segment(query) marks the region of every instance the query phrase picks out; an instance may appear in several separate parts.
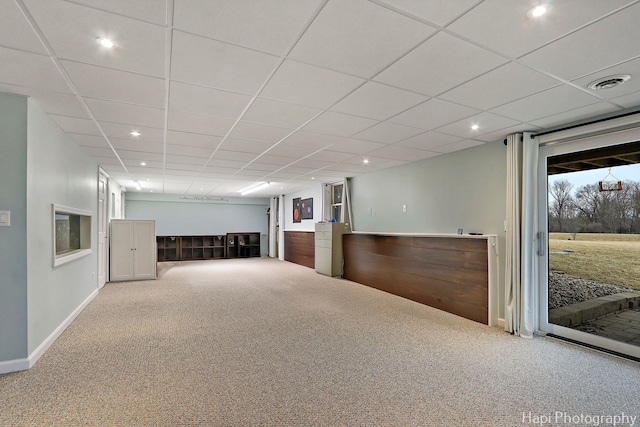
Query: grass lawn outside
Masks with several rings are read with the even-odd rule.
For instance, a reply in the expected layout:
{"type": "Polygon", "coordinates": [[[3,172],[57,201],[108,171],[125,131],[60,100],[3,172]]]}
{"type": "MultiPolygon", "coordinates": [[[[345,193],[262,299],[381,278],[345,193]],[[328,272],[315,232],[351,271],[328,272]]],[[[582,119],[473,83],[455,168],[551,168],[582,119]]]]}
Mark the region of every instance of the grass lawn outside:
{"type": "Polygon", "coordinates": [[[575,277],[593,280],[608,284],[640,290],[640,234],[616,234],[578,233],[575,240],[571,240],[573,235],[567,233],[549,233],[549,269],[559,271],[575,277]],[[564,252],[569,250],[574,252],[564,252]]]}

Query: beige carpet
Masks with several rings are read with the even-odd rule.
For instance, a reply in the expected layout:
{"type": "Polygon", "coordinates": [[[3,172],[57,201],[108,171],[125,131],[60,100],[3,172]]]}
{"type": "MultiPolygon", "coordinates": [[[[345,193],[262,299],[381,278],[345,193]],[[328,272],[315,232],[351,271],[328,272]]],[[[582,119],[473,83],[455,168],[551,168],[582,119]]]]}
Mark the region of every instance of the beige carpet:
{"type": "Polygon", "coordinates": [[[307,268],[277,260],[264,258],[160,264],[160,280],[108,284],[30,371],[0,375],[0,426],[471,426],[525,426],[557,412],[573,417],[626,415],[640,417],[640,364],[550,338],[520,339],[502,331],[351,282],[324,277],[307,268]]]}

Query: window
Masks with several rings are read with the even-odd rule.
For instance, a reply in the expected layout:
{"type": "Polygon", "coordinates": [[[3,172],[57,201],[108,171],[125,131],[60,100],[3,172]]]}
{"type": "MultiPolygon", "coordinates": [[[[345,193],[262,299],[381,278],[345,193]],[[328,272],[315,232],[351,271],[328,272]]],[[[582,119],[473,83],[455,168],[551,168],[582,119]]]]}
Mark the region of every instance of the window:
{"type": "Polygon", "coordinates": [[[92,213],[88,211],[53,204],[53,266],[55,267],[65,263],[92,253],[91,244],[92,213]]]}

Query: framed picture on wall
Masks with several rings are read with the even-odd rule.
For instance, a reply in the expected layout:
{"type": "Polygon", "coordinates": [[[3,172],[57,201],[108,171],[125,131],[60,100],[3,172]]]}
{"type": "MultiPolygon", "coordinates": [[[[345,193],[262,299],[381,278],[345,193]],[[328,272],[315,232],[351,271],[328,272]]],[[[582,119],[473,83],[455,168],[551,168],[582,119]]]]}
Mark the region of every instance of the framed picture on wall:
{"type": "Polygon", "coordinates": [[[294,198],[293,201],[293,223],[297,223],[301,222],[302,218],[301,213],[301,198],[294,198]]]}
{"type": "Polygon", "coordinates": [[[303,199],[301,202],[301,218],[304,219],[313,219],[313,198],[306,198],[308,199],[303,199]]]}

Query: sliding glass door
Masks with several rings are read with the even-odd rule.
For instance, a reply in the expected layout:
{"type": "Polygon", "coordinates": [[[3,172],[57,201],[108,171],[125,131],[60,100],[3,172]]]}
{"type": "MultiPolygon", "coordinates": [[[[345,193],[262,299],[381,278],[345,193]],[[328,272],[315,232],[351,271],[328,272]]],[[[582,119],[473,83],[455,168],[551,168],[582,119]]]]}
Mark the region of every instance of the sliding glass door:
{"type": "Polygon", "coordinates": [[[640,357],[640,141],[617,142],[615,138],[609,140],[601,136],[542,146],[539,152],[538,176],[540,229],[544,238],[539,242],[540,268],[540,329],[544,332],[623,354],[640,357]]]}

